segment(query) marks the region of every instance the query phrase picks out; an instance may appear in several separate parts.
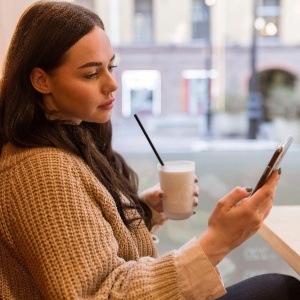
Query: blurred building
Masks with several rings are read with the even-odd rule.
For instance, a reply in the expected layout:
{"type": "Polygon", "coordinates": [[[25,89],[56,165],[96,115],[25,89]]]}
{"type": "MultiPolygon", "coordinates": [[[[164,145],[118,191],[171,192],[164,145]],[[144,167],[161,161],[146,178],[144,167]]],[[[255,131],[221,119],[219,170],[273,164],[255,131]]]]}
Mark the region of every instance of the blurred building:
{"type": "MultiPolygon", "coordinates": [[[[290,103],[294,108],[300,95],[298,80],[300,72],[300,35],[298,31],[300,24],[300,2],[296,0],[225,0],[76,0],[72,2],[91,8],[101,16],[116,53],[116,75],[120,86],[117,97],[120,101],[115,110],[116,117],[128,117],[136,113],[152,116],[183,114],[192,117],[205,116],[210,127],[210,116],[226,112],[232,114],[244,113],[248,110],[249,94],[249,81],[254,72],[251,68],[251,56],[255,55],[255,69],[258,75],[258,91],[262,99],[261,115],[263,121],[273,121],[274,114],[290,103]],[[255,48],[253,48],[253,29],[255,25],[255,48]],[[283,96],[278,101],[278,91],[283,96]],[[272,109],[274,103],[278,109],[272,109]]],[[[26,7],[30,1],[13,0],[9,2],[0,0],[0,35],[4,37],[5,45],[0,46],[0,63],[3,59],[4,50],[8,42],[7,37],[17,18],[10,18],[6,12],[17,14],[16,7],[26,7]]]]}
{"type": "Polygon", "coordinates": [[[249,81],[253,72],[253,55],[255,55],[255,70],[258,76],[257,91],[261,97],[261,121],[271,121],[279,114],[285,115],[289,106],[296,113],[300,96],[298,79],[300,72],[300,34],[298,34],[300,5],[298,0],[246,0],[242,1],[228,0],[122,0],[86,1],[76,1],[95,10],[103,19],[117,54],[117,76],[121,86],[117,99],[122,99],[117,112],[121,116],[127,117],[136,113],[153,115],[186,114],[190,116],[204,116],[209,120],[210,116],[223,112],[237,115],[240,111],[247,118],[249,95],[249,81]],[[255,42],[253,38],[253,29],[255,28],[255,42]]]}

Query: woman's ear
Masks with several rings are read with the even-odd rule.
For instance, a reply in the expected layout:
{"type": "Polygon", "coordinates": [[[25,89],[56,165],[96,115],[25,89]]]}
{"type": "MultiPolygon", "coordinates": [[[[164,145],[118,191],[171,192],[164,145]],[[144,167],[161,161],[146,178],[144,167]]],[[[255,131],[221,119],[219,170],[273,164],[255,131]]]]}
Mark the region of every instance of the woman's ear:
{"type": "Polygon", "coordinates": [[[30,74],[30,79],[33,86],[36,90],[42,94],[49,94],[50,92],[49,79],[48,81],[49,75],[42,69],[37,67],[33,69],[30,74]]]}

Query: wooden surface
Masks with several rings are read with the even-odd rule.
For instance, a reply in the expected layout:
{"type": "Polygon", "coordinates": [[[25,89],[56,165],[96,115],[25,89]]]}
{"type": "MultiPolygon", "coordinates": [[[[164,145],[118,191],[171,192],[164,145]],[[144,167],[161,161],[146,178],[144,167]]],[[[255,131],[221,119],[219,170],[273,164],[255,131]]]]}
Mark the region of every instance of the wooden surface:
{"type": "Polygon", "coordinates": [[[300,206],[290,205],[288,206],[274,206],[271,211],[269,215],[266,219],[263,225],[258,232],[262,238],[264,238],[279,254],[299,275],[300,273],[300,206]]]}

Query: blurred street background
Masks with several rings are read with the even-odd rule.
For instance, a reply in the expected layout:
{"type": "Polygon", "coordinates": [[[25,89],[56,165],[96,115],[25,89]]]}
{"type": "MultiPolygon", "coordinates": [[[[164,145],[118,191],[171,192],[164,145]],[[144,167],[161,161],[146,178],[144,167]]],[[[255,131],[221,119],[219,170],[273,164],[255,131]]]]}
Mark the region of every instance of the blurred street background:
{"type": "MultiPolygon", "coordinates": [[[[254,186],[278,143],[288,135],[294,136],[295,140],[282,164],[282,173],[277,192],[276,205],[300,205],[300,33],[300,0],[294,0],[75,0],[71,1],[95,11],[102,19],[116,55],[115,63],[118,67],[114,71],[119,87],[117,92],[112,121],[114,130],[114,148],[122,153],[139,176],[141,190],[158,182],[156,167],[158,162],[147,141],[134,118],[134,113],[138,115],[163,160],[186,159],[195,160],[200,189],[199,202],[196,215],[185,221],[169,221],[158,234],[160,241],[157,246],[161,254],[172,249],[177,248],[194,236],[199,236],[206,226],[208,217],[217,200],[236,186],[254,186]]],[[[291,269],[259,236],[255,236],[230,254],[219,266],[226,285],[260,273],[278,272],[296,275],[291,269]]],[[[0,0],[0,66],[2,66],[15,24],[26,7],[36,0],[0,0]]]]}

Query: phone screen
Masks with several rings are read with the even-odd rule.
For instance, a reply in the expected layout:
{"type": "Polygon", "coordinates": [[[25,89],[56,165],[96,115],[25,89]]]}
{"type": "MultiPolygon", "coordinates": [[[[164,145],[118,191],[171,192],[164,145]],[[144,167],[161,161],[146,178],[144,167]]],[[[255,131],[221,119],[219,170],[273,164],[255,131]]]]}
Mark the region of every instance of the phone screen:
{"type": "Polygon", "coordinates": [[[276,149],[272,156],[263,173],[256,186],[253,190],[250,196],[252,196],[257,190],[263,186],[273,171],[273,170],[278,169],[280,164],[282,160],[293,140],[293,137],[289,136],[285,139],[284,139],[276,149]]]}

